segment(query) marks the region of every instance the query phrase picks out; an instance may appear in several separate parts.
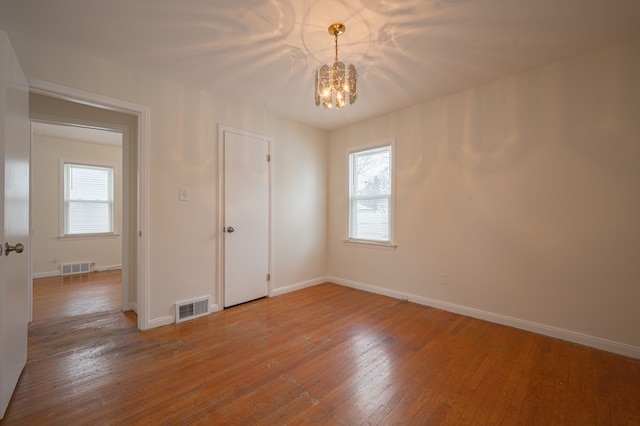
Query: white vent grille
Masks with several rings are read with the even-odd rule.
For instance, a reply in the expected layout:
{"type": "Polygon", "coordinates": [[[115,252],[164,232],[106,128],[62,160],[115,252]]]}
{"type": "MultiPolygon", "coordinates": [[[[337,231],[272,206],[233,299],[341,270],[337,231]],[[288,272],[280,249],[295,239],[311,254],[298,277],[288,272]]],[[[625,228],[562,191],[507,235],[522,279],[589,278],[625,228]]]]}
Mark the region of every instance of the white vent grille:
{"type": "Polygon", "coordinates": [[[188,301],[176,302],[176,323],[181,322],[203,316],[209,314],[210,300],[210,296],[206,296],[188,301]]]}
{"type": "Polygon", "coordinates": [[[70,275],[83,273],[87,273],[91,272],[91,262],[79,262],[75,263],[71,263],[61,264],[60,267],[61,275],[70,275]]]}

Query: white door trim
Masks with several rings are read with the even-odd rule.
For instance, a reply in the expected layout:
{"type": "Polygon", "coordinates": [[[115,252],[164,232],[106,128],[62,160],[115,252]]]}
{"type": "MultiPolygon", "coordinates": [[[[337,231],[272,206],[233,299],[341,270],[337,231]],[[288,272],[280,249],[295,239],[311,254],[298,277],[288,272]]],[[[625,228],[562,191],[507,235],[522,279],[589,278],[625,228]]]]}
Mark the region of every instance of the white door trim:
{"type": "Polygon", "coordinates": [[[36,79],[28,78],[29,87],[32,92],[120,112],[136,115],[138,119],[137,167],[138,171],[138,230],[134,233],[138,235],[137,272],[138,276],[137,297],[138,329],[143,330],[149,329],[149,285],[148,244],[149,238],[147,230],[149,221],[148,216],[148,151],[149,141],[150,111],[149,107],[65,86],[36,79]]]}
{"type": "MultiPolygon", "coordinates": [[[[217,281],[218,287],[216,292],[217,296],[217,304],[220,310],[224,310],[224,287],[225,281],[224,258],[224,240],[223,229],[225,225],[225,218],[224,214],[225,208],[224,196],[225,180],[225,171],[224,163],[225,159],[224,146],[224,132],[230,132],[266,141],[268,144],[268,152],[270,157],[273,138],[267,136],[254,133],[219,124],[218,141],[218,183],[217,230],[216,234],[217,242],[217,281]]],[[[268,189],[269,215],[268,228],[268,264],[270,279],[268,282],[268,298],[273,296],[274,271],[273,264],[273,211],[272,188],[272,170],[270,161],[268,167],[269,180],[268,189]]]]}

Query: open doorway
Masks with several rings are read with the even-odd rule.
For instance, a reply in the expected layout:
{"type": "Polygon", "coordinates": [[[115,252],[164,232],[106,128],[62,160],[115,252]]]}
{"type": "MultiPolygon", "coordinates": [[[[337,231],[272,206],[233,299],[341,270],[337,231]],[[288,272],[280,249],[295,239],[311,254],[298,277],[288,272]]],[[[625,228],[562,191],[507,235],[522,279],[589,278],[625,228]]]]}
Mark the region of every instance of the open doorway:
{"type": "Polygon", "coordinates": [[[31,186],[31,229],[31,265],[33,280],[32,321],[128,309],[122,304],[123,190],[123,131],[118,128],[107,129],[70,124],[32,121],[31,186]]]}
{"type": "Polygon", "coordinates": [[[137,116],[37,93],[31,93],[29,106],[32,123],[32,205],[31,214],[33,255],[31,261],[31,268],[35,286],[42,280],[56,280],[48,289],[59,288],[44,295],[32,289],[32,311],[34,320],[42,316],[70,316],[110,310],[115,306],[122,311],[137,310],[137,231],[138,227],[137,116]],[[103,204],[113,202],[113,215],[107,221],[112,227],[94,229],[74,235],[74,231],[70,230],[66,211],[69,202],[65,180],[73,174],[73,169],[82,172],[97,170],[113,177],[113,199],[102,200],[103,204]],[[36,297],[45,297],[56,303],[50,304],[56,312],[34,312],[36,297]]]}

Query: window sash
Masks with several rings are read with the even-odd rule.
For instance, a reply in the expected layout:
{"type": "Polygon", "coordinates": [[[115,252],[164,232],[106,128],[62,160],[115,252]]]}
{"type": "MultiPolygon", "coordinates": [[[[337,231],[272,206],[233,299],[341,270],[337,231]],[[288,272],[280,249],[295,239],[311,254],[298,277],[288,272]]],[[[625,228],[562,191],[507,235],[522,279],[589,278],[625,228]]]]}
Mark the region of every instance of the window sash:
{"type": "Polygon", "coordinates": [[[111,167],[93,166],[69,163],[64,163],[64,214],[63,235],[107,234],[114,232],[114,169],[111,167]]]}
{"type": "Polygon", "coordinates": [[[389,212],[390,196],[378,196],[376,197],[365,197],[367,198],[354,197],[352,204],[352,231],[351,238],[361,240],[381,242],[390,242],[390,217],[389,212]],[[381,204],[384,208],[378,208],[381,204]]]}

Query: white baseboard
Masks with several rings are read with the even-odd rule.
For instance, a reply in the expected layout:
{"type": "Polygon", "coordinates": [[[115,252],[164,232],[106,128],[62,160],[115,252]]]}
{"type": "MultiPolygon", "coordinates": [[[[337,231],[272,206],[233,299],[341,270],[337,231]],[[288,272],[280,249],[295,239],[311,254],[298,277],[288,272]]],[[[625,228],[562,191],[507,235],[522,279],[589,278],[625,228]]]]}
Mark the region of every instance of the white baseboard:
{"type": "Polygon", "coordinates": [[[286,286],[273,289],[270,296],[277,296],[299,290],[310,287],[327,282],[327,277],[321,277],[323,278],[318,278],[286,286]]]}
{"type": "Polygon", "coordinates": [[[500,324],[575,343],[618,354],[634,358],[640,359],[640,347],[638,347],[556,327],[515,318],[434,299],[418,296],[335,277],[327,277],[326,281],[357,289],[413,302],[419,304],[467,316],[500,324]]]}
{"type": "MultiPolygon", "coordinates": [[[[33,273],[32,274],[32,279],[51,277],[56,276],[60,276],[60,269],[55,269],[57,270],[33,273]]],[[[122,264],[118,265],[106,265],[93,268],[93,272],[98,272],[114,270],[122,269],[122,264]]]]}
{"type": "Polygon", "coordinates": [[[326,277],[327,282],[338,284],[349,287],[373,293],[391,297],[396,298],[403,300],[407,300],[407,294],[393,290],[387,289],[382,287],[378,287],[349,280],[347,280],[335,277],[326,277]]]}
{"type": "Polygon", "coordinates": [[[115,270],[120,270],[122,269],[122,265],[120,264],[118,265],[108,265],[96,266],[93,268],[93,272],[101,272],[115,270]]]}
{"type": "Polygon", "coordinates": [[[158,318],[149,320],[148,325],[148,329],[150,329],[163,326],[168,325],[175,323],[175,316],[165,316],[158,318]]]}
{"type": "Polygon", "coordinates": [[[32,277],[33,279],[50,277],[57,276],[61,275],[59,270],[56,270],[54,271],[40,272],[36,273],[32,273],[32,277]]]}
{"type": "Polygon", "coordinates": [[[138,313],[138,309],[137,302],[130,302],[128,308],[128,310],[133,311],[137,314],[138,313]]]}

